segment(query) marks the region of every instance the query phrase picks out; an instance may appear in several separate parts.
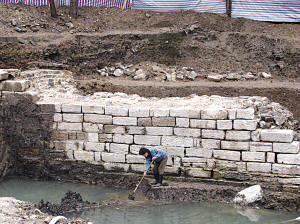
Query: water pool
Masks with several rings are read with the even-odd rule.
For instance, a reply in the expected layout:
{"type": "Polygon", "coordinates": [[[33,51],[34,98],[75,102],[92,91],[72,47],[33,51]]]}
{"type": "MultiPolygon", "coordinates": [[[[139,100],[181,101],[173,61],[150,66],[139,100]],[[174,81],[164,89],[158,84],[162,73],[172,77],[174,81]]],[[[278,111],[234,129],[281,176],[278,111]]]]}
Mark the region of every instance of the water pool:
{"type": "Polygon", "coordinates": [[[147,223],[151,224],[164,223],[177,224],[182,223],[186,224],[203,223],[215,224],[256,223],[267,224],[285,222],[283,221],[292,220],[284,223],[295,223],[300,224],[300,222],[294,221],[300,214],[295,212],[288,212],[246,208],[230,204],[216,203],[173,203],[162,201],[147,201],[143,196],[141,192],[136,192],[136,199],[133,201],[127,199],[128,195],[131,191],[114,188],[101,187],[96,185],[89,185],[81,183],[68,183],[53,181],[36,181],[28,179],[8,179],[0,182],[0,197],[14,197],[17,199],[34,203],[38,203],[41,199],[54,203],[58,203],[68,190],[79,192],[84,200],[93,201],[100,201],[111,198],[119,199],[123,205],[115,205],[102,208],[94,209],[78,212],[63,214],[67,217],[74,217],[89,218],[96,224],[106,224],[124,223],[136,224],[147,223]]]}

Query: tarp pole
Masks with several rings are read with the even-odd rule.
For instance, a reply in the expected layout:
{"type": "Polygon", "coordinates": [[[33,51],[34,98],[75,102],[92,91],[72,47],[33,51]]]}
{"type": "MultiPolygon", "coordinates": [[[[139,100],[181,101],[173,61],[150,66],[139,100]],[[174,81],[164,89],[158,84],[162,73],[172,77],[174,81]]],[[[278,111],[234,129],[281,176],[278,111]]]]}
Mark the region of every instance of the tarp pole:
{"type": "Polygon", "coordinates": [[[226,0],[226,13],[228,17],[231,17],[232,4],[232,0],[226,0]]]}

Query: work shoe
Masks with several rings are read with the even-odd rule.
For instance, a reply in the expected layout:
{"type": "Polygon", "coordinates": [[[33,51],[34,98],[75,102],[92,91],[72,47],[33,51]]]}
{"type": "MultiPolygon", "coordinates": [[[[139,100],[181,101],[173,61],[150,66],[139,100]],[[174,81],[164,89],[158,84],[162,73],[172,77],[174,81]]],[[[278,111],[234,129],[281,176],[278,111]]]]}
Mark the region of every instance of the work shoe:
{"type": "Polygon", "coordinates": [[[162,185],[163,175],[164,174],[159,174],[158,177],[158,182],[155,186],[159,187],[160,186],[162,185]]]}
{"type": "Polygon", "coordinates": [[[156,185],[159,181],[158,182],[159,174],[154,174],[155,181],[152,183],[150,184],[152,185],[156,185]]]}

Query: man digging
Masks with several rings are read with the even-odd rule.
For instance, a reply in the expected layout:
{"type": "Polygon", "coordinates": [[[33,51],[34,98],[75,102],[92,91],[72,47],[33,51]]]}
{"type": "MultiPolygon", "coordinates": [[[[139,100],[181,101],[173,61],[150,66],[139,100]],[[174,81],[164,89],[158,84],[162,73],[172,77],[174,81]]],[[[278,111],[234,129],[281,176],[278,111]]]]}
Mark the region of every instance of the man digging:
{"type": "MultiPolygon", "coordinates": [[[[154,147],[149,149],[142,147],[139,151],[139,155],[143,155],[144,156],[146,160],[146,164],[144,174],[142,175],[146,176],[148,168],[153,160],[154,164],[154,166],[153,171],[155,180],[156,181],[152,184],[156,186],[160,186],[162,185],[163,177],[164,170],[167,163],[168,157],[166,152],[160,149],[154,147]]],[[[166,185],[168,184],[163,184],[166,185]]]]}

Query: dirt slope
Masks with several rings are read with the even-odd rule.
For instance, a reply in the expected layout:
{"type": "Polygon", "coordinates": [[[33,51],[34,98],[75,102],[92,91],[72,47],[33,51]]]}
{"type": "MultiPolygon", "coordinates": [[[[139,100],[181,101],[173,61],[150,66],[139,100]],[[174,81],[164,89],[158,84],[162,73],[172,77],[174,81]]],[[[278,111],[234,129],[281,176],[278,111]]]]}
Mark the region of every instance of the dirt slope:
{"type": "Polygon", "coordinates": [[[120,91],[140,94],[146,96],[184,96],[194,93],[198,94],[231,96],[246,95],[262,95],[282,104],[292,111],[296,119],[300,119],[300,108],[299,104],[300,94],[299,86],[300,80],[300,24],[286,23],[273,23],[256,21],[239,18],[233,19],[223,15],[190,11],[183,11],[175,13],[162,13],[146,11],[129,10],[123,10],[116,8],[97,8],[89,7],[79,8],[79,17],[75,19],[68,16],[68,7],[57,8],[59,18],[51,18],[49,7],[24,6],[16,4],[10,5],[0,5],[0,37],[16,37],[16,43],[0,42],[0,68],[19,68],[23,70],[36,66],[45,66],[49,68],[58,68],[57,64],[63,64],[62,68],[71,70],[78,81],[78,87],[87,92],[104,91],[120,91]],[[104,77],[99,74],[98,70],[106,66],[114,66],[117,62],[124,65],[137,64],[144,61],[152,61],[170,66],[189,67],[198,72],[210,73],[215,72],[219,74],[233,72],[240,74],[266,72],[272,75],[272,79],[255,81],[230,81],[214,83],[199,78],[192,81],[178,81],[170,83],[145,79],[132,81],[126,77],[104,77]],[[50,63],[37,63],[45,60],[50,63]]]}

